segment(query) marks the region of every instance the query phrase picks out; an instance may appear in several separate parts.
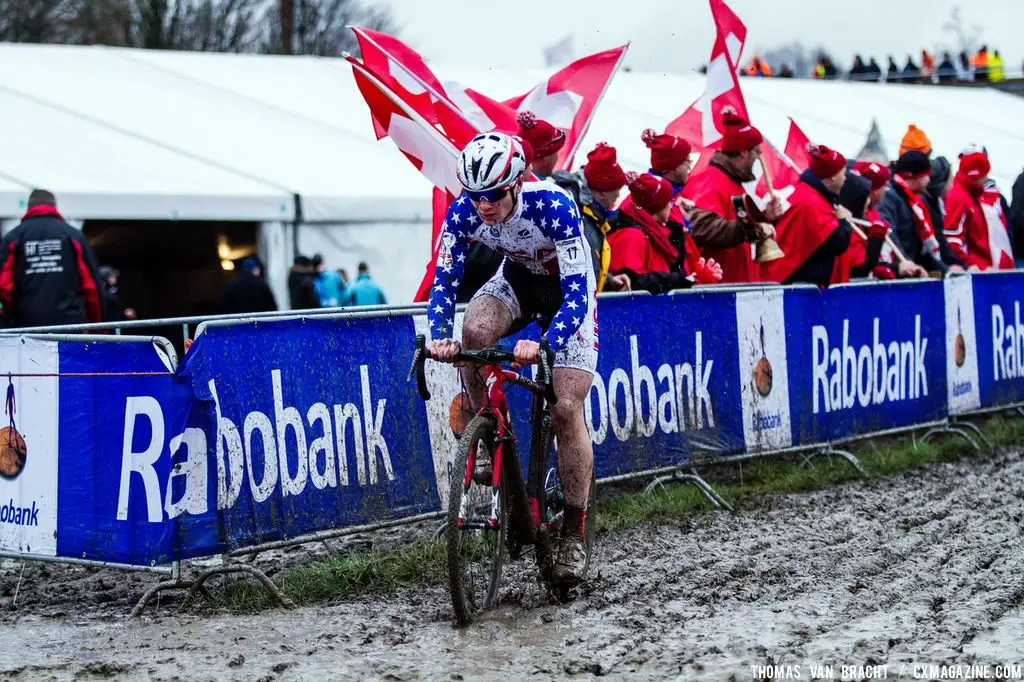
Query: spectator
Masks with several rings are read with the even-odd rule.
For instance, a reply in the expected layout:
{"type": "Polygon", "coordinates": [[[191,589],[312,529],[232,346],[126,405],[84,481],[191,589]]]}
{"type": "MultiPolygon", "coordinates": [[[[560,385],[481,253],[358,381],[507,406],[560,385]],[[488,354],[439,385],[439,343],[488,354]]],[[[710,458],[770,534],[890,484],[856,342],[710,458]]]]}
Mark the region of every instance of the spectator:
{"type": "Polygon", "coordinates": [[[49,191],[35,188],[28,198],[28,209],[19,225],[3,238],[1,250],[3,262],[0,266],[0,299],[6,324],[15,327],[31,327],[104,321],[104,312],[98,262],[91,247],[80,231],[67,224],[58,211],[56,197],[49,191]]]}
{"type": "Polygon", "coordinates": [[[930,178],[931,166],[927,155],[919,150],[911,150],[901,155],[894,165],[890,189],[879,207],[880,216],[892,226],[892,237],[906,257],[930,271],[938,271],[942,273],[963,271],[963,268],[948,247],[942,248],[935,232],[928,207],[923,196],[930,178]]]}
{"type": "Polygon", "coordinates": [[[869,79],[868,69],[859,53],[855,58],[854,62],[849,72],[849,76],[850,80],[859,81],[864,81],[869,79]]]}
{"type": "Polygon", "coordinates": [[[826,55],[822,56],[822,61],[824,68],[824,78],[830,80],[835,79],[839,75],[838,70],[831,58],[826,55]]]}
{"type": "Polygon", "coordinates": [[[886,79],[887,82],[892,82],[896,83],[901,82],[903,77],[900,69],[891,55],[890,54],[888,61],[886,79]]]}
{"type": "Polygon", "coordinates": [[[944,84],[948,84],[953,82],[958,78],[957,68],[953,61],[949,52],[944,52],[942,61],[936,69],[936,75],[939,83],[944,84]]]}
{"type": "MultiPolygon", "coordinates": [[[[936,226],[944,224],[944,217],[946,213],[945,202],[952,179],[951,167],[949,161],[943,156],[932,159],[929,181],[924,198],[928,206],[932,224],[936,226]]],[[[944,239],[944,233],[940,231],[936,234],[941,243],[944,239]]]]}
{"type": "Polygon", "coordinates": [[[929,53],[926,49],[922,49],[921,54],[922,61],[921,66],[921,76],[922,82],[932,82],[936,67],[934,56],[929,53]]]}
{"type": "Polygon", "coordinates": [[[757,55],[755,55],[745,70],[746,75],[756,77],[771,77],[773,74],[771,67],[757,55]]]}
{"type": "Polygon", "coordinates": [[[948,196],[948,209],[945,219],[945,232],[950,248],[973,271],[1013,267],[1011,249],[1000,209],[994,209],[999,203],[998,196],[989,198],[988,205],[993,207],[995,214],[992,220],[987,216],[983,196],[986,192],[986,182],[990,168],[989,158],[980,148],[970,147],[961,154],[959,168],[948,196]]]}
{"type": "Polygon", "coordinates": [[[870,77],[869,80],[876,82],[882,82],[882,72],[881,68],[874,57],[872,57],[867,66],[867,73],[870,77]]]}
{"type": "Polygon", "coordinates": [[[238,314],[278,311],[277,302],[263,276],[262,268],[258,259],[251,256],[242,259],[237,276],[226,285],[217,308],[219,313],[226,314],[238,314]]]}
{"type": "MultiPolygon", "coordinates": [[[[673,208],[673,191],[670,181],[653,175],[629,173],[628,177],[631,201],[623,206],[613,220],[608,238],[611,248],[611,270],[614,274],[628,276],[632,290],[642,290],[657,294],[691,287],[695,279],[715,277],[714,265],[693,277],[687,277],[680,266],[685,260],[685,254],[680,253],[671,240],[670,216],[673,208]]],[[[683,226],[676,224],[675,229],[681,231],[683,226]]]]}
{"type": "Polygon", "coordinates": [[[1013,242],[1015,249],[1015,256],[1018,261],[1024,260],[1024,171],[1015,180],[1012,190],[1012,202],[1010,214],[1013,234],[1013,242]]]}
{"type": "Polygon", "coordinates": [[[900,157],[907,152],[914,150],[923,152],[926,156],[930,155],[932,151],[932,145],[930,140],[926,134],[914,124],[910,124],[907,131],[901,141],[899,152],[900,157]]]}
{"type": "Polygon", "coordinates": [[[356,280],[348,289],[345,306],[387,305],[387,301],[383,292],[369,274],[368,265],[364,262],[360,262],[358,266],[358,275],[356,280]]]}
{"type": "MultiPolygon", "coordinates": [[[[833,279],[836,262],[849,248],[852,232],[850,211],[839,204],[839,193],[845,183],[847,174],[846,160],[841,154],[822,145],[808,145],[809,168],[802,173],[795,191],[790,198],[791,206],[781,218],[778,225],[779,245],[786,256],[761,265],[762,280],[786,283],[809,283],[826,288],[833,279]]],[[[846,272],[840,281],[849,280],[846,272]]]]}
{"type": "Polygon", "coordinates": [[[315,272],[315,283],[322,308],[331,308],[338,307],[341,302],[344,285],[338,272],[325,269],[322,255],[316,254],[312,259],[315,272]]]}
{"type": "Polygon", "coordinates": [[[123,321],[137,319],[137,312],[132,308],[126,307],[120,299],[118,283],[119,279],[119,271],[109,266],[100,266],[99,273],[103,288],[102,292],[103,296],[105,315],[105,321],[123,321]]]}
{"type": "MultiPolygon", "coordinates": [[[[867,240],[855,233],[851,237],[848,249],[842,257],[836,259],[832,283],[840,283],[848,281],[852,278],[862,278],[870,275],[879,264],[880,256],[888,226],[882,222],[872,222],[870,227],[861,229],[867,240]]],[[[870,195],[873,187],[869,180],[851,171],[838,196],[839,203],[848,209],[855,219],[865,220],[870,203],[870,195]]]]}
{"type": "Polygon", "coordinates": [[[611,254],[606,236],[609,231],[608,218],[626,182],[626,176],[617,161],[617,153],[614,147],[601,141],[588,155],[588,160],[581,170],[575,173],[559,170],[554,173],[552,180],[572,195],[580,211],[584,235],[590,245],[593,266],[599,291],[629,290],[630,285],[628,277],[621,275],[611,275],[609,271],[611,254]]]}
{"type": "Polygon", "coordinates": [[[783,62],[780,67],[779,72],[777,76],[779,78],[786,78],[791,79],[795,76],[793,70],[789,67],[787,63],[783,62]]]}
{"type": "Polygon", "coordinates": [[[556,167],[558,153],[565,143],[566,137],[564,132],[547,122],[537,118],[533,112],[523,111],[516,116],[519,127],[518,135],[528,143],[532,154],[532,160],[527,167],[540,179],[545,179],[552,175],[556,167]]]}
{"type": "Polygon", "coordinates": [[[295,257],[288,280],[291,310],[320,309],[320,299],[316,292],[314,270],[312,260],[304,255],[295,257]]]}
{"type": "MultiPolygon", "coordinates": [[[[704,256],[720,263],[724,274],[723,282],[753,282],[758,280],[758,271],[753,261],[750,244],[774,237],[776,233],[771,225],[739,221],[733,198],[746,195],[742,183],[754,180],[753,166],[760,157],[763,139],[762,134],[731,107],[725,107],[722,112],[723,140],[704,172],[690,178],[682,194],[699,210],[687,209],[693,240],[704,256]]],[[[768,221],[778,220],[782,213],[781,203],[776,199],[769,203],[765,210],[768,221]]]]}
{"type": "Polygon", "coordinates": [[[914,63],[911,55],[907,55],[907,61],[902,72],[903,78],[903,82],[908,83],[913,83],[921,81],[921,69],[914,63]]]}
{"type": "Polygon", "coordinates": [[[996,50],[988,57],[988,68],[989,80],[994,83],[1002,82],[1006,80],[1004,62],[998,50],[996,50]]]}
{"type": "MultiPolygon", "coordinates": [[[[702,268],[700,251],[687,228],[686,218],[677,201],[688,179],[692,164],[691,159],[692,147],[685,139],[667,134],[658,134],[652,129],[646,129],[642,134],[641,138],[650,151],[650,169],[647,174],[668,180],[673,188],[673,206],[669,217],[670,241],[683,258],[679,265],[684,273],[696,275],[702,268]]],[[[623,207],[632,202],[631,195],[623,203],[623,207]]]]}
{"type": "Polygon", "coordinates": [[[978,52],[972,57],[971,64],[973,68],[973,80],[981,82],[988,82],[989,78],[989,58],[987,46],[982,46],[978,52]]]}
{"type": "Polygon", "coordinates": [[[691,154],[692,148],[689,142],[682,138],[667,134],[658,134],[652,129],[645,129],[642,134],[641,138],[645,145],[650,151],[650,173],[669,180],[673,188],[673,198],[682,191],[689,177],[692,166],[691,154]]]}
{"type": "MultiPolygon", "coordinates": [[[[869,181],[871,185],[867,209],[862,217],[874,225],[883,225],[885,229],[882,239],[888,234],[891,227],[880,215],[878,209],[888,193],[891,174],[887,166],[869,161],[858,161],[854,166],[852,173],[860,176],[869,181]]],[[[871,271],[877,279],[910,278],[928,278],[928,271],[910,261],[893,263],[892,257],[880,258],[879,262],[871,271]]],[[[851,270],[852,276],[861,276],[859,269],[855,275],[851,270]]],[[[885,253],[888,249],[884,246],[881,253],[885,253]]],[[[870,252],[870,242],[865,249],[870,252]]],[[[870,230],[867,235],[871,239],[870,230]]],[[[854,211],[854,217],[858,217],[854,211]]]]}
{"type": "Polygon", "coordinates": [[[974,76],[972,62],[967,52],[963,51],[959,54],[958,61],[958,79],[962,81],[974,81],[974,76]]]}

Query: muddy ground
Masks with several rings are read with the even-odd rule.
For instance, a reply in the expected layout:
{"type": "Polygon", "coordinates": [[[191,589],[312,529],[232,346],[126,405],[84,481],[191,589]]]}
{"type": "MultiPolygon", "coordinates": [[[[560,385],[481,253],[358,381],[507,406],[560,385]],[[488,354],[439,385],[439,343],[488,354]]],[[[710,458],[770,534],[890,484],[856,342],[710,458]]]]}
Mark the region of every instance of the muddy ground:
{"type": "MultiPolygon", "coordinates": [[[[54,566],[6,564],[0,572],[0,679],[306,680],[363,679],[587,679],[604,675],[637,679],[752,680],[752,666],[774,664],[809,679],[812,665],[835,664],[834,677],[840,679],[842,665],[884,665],[889,679],[914,679],[914,664],[1024,664],[1024,458],[1005,453],[985,462],[930,466],[893,478],[853,482],[818,492],[759,498],[737,513],[708,513],[601,537],[596,572],[588,589],[570,606],[552,605],[521,563],[508,572],[500,607],[468,629],[454,630],[446,590],[435,588],[294,611],[274,609],[254,615],[179,613],[174,602],[133,621],[125,616],[152,577],[54,566]],[[21,576],[17,605],[11,606],[21,576]]],[[[284,563],[308,559],[309,547],[280,557],[284,563]]]]}

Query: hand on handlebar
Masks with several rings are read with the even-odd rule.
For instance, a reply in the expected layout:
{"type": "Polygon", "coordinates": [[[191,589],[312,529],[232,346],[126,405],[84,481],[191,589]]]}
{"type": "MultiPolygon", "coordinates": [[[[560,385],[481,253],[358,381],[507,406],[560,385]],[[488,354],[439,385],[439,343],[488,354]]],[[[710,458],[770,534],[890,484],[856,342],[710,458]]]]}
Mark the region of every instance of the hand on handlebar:
{"type": "Polygon", "coordinates": [[[453,363],[462,351],[462,346],[459,341],[452,339],[445,339],[430,342],[427,347],[427,355],[438,362],[453,363]]]}
{"type": "Polygon", "coordinates": [[[521,367],[540,363],[541,355],[540,345],[537,341],[523,340],[519,340],[514,348],[513,353],[516,359],[515,366],[521,367]]]}

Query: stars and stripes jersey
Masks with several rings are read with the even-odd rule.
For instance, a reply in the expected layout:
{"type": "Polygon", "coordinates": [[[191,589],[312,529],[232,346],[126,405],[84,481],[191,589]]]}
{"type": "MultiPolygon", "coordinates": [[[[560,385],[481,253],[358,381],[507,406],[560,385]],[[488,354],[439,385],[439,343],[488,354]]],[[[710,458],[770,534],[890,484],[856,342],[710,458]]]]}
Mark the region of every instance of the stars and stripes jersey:
{"type": "Polygon", "coordinates": [[[484,225],[465,193],[456,199],[449,208],[443,227],[428,311],[429,323],[433,339],[450,338],[453,329],[456,291],[463,275],[470,240],[475,239],[504,255],[505,259],[536,275],[558,277],[562,292],[562,302],[549,327],[558,331],[545,335],[553,351],[560,351],[581,326],[596,292],[596,285],[587,244],[583,236],[579,209],[566,192],[551,182],[525,182],[517,205],[505,223],[484,225]]]}

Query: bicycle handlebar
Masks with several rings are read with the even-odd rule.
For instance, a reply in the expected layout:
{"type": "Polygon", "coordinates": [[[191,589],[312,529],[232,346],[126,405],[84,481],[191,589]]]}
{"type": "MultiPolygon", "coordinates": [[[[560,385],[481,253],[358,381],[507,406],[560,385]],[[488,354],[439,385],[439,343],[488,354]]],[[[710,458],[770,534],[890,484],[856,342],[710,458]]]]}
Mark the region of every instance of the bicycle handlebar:
{"type": "MultiPolygon", "coordinates": [[[[553,390],[552,373],[554,354],[546,340],[540,342],[541,350],[537,381],[532,381],[523,377],[517,382],[529,389],[543,394],[550,404],[555,404],[558,400],[553,390]]],[[[456,358],[456,362],[469,362],[486,365],[497,365],[516,362],[515,353],[496,347],[473,351],[461,351],[456,358]]],[[[431,357],[426,347],[426,339],[424,335],[416,335],[415,350],[411,368],[407,380],[411,380],[415,373],[418,392],[423,400],[429,400],[431,396],[425,379],[425,360],[431,357]]]]}

